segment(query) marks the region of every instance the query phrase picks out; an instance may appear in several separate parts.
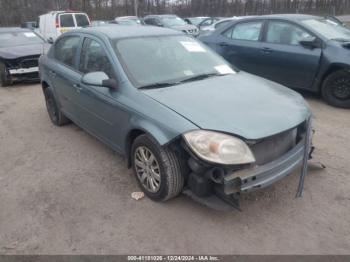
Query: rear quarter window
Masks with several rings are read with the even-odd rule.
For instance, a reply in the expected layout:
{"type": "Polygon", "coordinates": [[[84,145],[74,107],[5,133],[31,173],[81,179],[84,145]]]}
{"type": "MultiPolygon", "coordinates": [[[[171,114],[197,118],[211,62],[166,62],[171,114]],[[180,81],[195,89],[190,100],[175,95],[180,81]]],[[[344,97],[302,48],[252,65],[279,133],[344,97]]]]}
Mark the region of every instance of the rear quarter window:
{"type": "Polygon", "coordinates": [[[62,14],[59,16],[60,20],[60,27],[75,27],[74,19],[72,14],[62,14]]]}

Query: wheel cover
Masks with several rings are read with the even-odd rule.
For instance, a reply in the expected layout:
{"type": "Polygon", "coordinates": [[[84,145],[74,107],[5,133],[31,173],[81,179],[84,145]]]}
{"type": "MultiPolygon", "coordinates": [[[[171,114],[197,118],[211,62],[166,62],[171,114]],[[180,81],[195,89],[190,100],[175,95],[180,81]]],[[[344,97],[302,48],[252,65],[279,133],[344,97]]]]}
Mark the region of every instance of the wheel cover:
{"type": "Polygon", "coordinates": [[[333,96],[340,100],[346,100],[350,99],[350,77],[342,77],[335,80],[332,86],[332,90],[333,96]]]}
{"type": "Polygon", "coordinates": [[[136,149],[134,155],[134,160],[135,170],[139,180],[145,189],[152,193],[155,193],[159,191],[161,182],[160,168],[157,160],[153,153],[145,146],[141,146],[136,149]]]}

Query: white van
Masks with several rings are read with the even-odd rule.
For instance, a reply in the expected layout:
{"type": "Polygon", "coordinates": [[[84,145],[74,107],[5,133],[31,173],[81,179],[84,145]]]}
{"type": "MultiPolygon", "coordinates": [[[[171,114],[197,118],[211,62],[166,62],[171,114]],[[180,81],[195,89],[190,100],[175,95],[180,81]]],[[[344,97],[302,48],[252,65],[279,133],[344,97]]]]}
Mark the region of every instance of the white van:
{"type": "Polygon", "coordinates": [[[46,40],[52,39],[54,41],[59,36],[63,33],[75,29],[85,27],[91,25],[89,17],[86,13],[66,11],[53,11],[46,14],[39,16],[39,19],[37,33],[39,34],[46,40]]]}

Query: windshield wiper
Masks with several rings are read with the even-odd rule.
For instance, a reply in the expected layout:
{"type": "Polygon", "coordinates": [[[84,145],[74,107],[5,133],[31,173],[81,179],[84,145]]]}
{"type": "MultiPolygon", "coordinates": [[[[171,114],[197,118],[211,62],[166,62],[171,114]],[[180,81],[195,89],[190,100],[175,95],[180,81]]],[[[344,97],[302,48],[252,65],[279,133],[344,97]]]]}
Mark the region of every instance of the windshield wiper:
{"type": "Polygon", "coordinates": [[[178,82],[161,82],[159,83],[155,83],[138,87],[138,89],[150,89],[163,88],[173,86],[179,84],[178,82]]]}
{"type": "Polygon", "coordinates": [[[350,42],[350,39],[342,38],[334,38],[330,40],[341,42],[350,42]]]}
{"type": "Polygon", "coordinates": [[[177,82],[163,82],[146,85],[140,87],[137,89],[150,89],[163,88],[178,85],[187,82],[195,81],[217,76],[224,76],[228,74],[210,73],[206,73],[208,74],[203,74],[192,76],[190,77],[177,82]]]}
{"type": "Polygon", "coordinates": [[[212,77],[220,76],[224,76],[227,74],[211,73],[206,73],[208,74],[203,74],[192,76],[183,80],[180,81],[180,83],[184,83],[187,82],[200,80],[212,77]]]}

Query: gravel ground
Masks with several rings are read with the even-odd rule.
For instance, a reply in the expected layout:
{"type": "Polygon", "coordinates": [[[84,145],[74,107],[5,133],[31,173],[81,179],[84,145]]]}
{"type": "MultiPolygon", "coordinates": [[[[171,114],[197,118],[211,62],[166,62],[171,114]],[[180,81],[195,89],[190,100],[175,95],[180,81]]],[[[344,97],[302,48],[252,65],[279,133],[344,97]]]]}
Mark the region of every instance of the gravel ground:
{"type": "Polygon", "coordinates": [[[243,197],[241,205],[243,210],[223,213],[211,210],[183,196],[166,203],[155,203],[146,198],[136,201],[131,198],[131,193],[139,190],[132,172],[127,169],[123,158],[73,124],[60,128],[52,126],[48,118],[40,85],[19,85],[0,90],[0,254],[165,254],[296,254],[350,254],[350,123],[349,110],[336,109],[326,105],[316,97],[308,95],[308,100],[316,116],[314,144],[317,148],[313,161],[321,162],[328,167],[324,170],[312,165],[306,181],[304,198],[295,199],[298,178],[298,172],[266,189],[243,197]]]}

